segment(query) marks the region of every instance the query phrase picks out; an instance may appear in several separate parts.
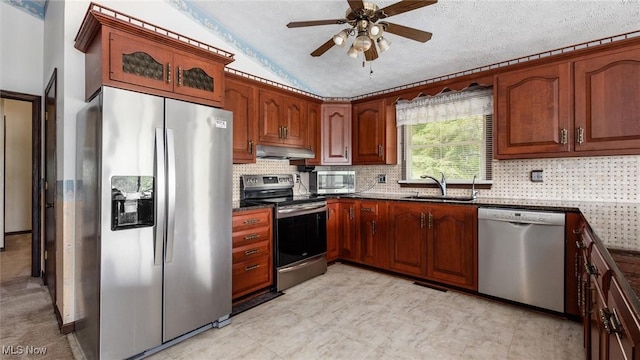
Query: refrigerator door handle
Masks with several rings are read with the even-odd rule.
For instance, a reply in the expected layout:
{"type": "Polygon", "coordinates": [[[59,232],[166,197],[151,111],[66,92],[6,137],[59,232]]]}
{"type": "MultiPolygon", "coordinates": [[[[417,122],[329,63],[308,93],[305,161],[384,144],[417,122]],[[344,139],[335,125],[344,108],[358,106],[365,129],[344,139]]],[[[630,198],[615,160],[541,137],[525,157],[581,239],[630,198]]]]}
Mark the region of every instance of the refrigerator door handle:
{"type": "Polygon", "coordinates": [[[156,217],[154,247],[154,266],[162,265],[165,222],[164,213],[165,215],[165,192],[166,186],[165,182],[166,178],[165,169],[165,148],[164,129],[156,128],[155,131],[155,152],[156,174],[156,188],[155,192],[156,200],[156,217]]]}
{"type": "Polygon", "coordinates": [[[167,235],[165,257],[165,263],[171,263],[173,258],[174,235],[175,229],[175,210],[176,188],[175,156],[174,134],[172,129],[166,129],[167,143],[167,235]]]}

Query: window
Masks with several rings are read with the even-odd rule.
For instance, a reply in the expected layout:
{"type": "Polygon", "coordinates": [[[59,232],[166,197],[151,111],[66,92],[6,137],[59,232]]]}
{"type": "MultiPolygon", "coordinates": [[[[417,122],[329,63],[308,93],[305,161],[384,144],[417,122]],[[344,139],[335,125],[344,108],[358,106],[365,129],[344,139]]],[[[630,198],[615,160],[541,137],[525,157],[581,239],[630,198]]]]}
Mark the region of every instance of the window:
{"type": "Polygon", "coordinates": [[[465,118],[422,124],[404,126],[405,180],[419,180],[421,175],[429,175],[440,178],[440,173],[444,173],[448,180],[471,180],[475,174],[478,180],[491,180],[492,139],[491,122],[491,115],[477,115],[465,118]]]}
{"type": "Polygon", "coordinates": [[[492,91],[487,88],[474,89],[455,92],[447,92],[435,96],[421,97],[410,101],[399,101],[396,107],[398,126],[402,126],[403,144],[404,151],[403,174],[406,181],[420,180],[422,175],[429,175],[439,178],[442,172],[448,180],[468,182],[475,176],[480,180],[491,180],[492,140],[492,115],[493,110],[492,91]]]}

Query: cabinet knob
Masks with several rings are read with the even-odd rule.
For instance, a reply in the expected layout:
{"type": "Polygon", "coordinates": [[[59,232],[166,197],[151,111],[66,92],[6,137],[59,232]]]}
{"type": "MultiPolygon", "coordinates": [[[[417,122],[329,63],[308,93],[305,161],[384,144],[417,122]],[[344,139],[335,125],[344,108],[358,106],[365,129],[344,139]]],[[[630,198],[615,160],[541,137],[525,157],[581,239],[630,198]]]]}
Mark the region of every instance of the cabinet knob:
{"type": "Polygon", "coordinates": [[[566,145],[568,141],[568,132],[566,128],[563,128],[561,131],[561,144],[566,145]]]}
{"type": "Polygon", "coordinates": [[[383,156],[383,147],[380,143],[378,146],[378,156],[381,157],[383,156]]]}
{"type": "Polygon", "coordinates": [[[425,224],[425,214],[423,213],[421,213],[420,226],[422,228],[424,228],[425,224]]]}
{"type": "Polygon", "coordinates": [[[248,152],[249,154],[253,154],[253,150],[254,144],[253,140],[249,140],[251,141],[248,141],[248,152]]]}
{"type": "Polygon", "coordinates": [[[348,147],[346,146],[345,145],[345,149],[344,153],[345,159],[348,159],[348,147]]]}
{"type": "Polygon", "coordinates": [[[580,127],[576,130],[577,132],[577,143],[580,145],[584,143],[584,128],[580,127]]]}
{"type": "Polygon", "coordinates": [[[183,75],[181,66],[178,66],[178,80],[177,84],[178,86],[182,86],[183,84],[183,75]]]}
{"type": "Polygon", "coordinates": [[[167,74],[166,81],[169,85],[171,82],[171,63],[167,63],[167,74]]]}

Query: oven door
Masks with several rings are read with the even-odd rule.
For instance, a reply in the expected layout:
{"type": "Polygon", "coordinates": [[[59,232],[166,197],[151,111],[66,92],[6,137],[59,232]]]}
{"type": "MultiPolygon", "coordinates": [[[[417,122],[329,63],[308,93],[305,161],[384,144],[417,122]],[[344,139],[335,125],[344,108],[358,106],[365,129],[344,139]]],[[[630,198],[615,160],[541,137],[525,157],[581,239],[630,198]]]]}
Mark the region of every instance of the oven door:
{"type": "Polygon", "coordinates": [[[280,268],[318,255],[325,254],[327,250],[326,231],[326,215],[327,209],[326,202],[313,203],[278,207],[276,217],[277,221],[275,253],[276,251],[276,267],[280,268]]]}

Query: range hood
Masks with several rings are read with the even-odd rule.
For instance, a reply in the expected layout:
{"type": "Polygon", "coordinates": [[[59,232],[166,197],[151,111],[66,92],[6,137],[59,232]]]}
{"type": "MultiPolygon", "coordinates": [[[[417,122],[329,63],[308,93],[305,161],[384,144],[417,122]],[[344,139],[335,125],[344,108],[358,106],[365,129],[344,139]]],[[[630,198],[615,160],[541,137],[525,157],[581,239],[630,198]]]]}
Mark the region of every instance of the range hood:
{"type": "Polygon", "coordinates": [[[304,148],[293,148],[281,146],[269,146],[257,144],[256,149],[256,155],[258,158],[279,159],[307,159],[314,158],[315,154],[311,150],[304,148]]]}

